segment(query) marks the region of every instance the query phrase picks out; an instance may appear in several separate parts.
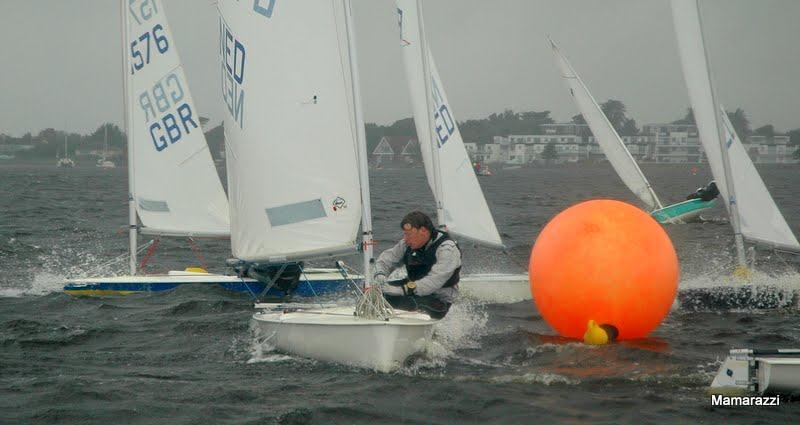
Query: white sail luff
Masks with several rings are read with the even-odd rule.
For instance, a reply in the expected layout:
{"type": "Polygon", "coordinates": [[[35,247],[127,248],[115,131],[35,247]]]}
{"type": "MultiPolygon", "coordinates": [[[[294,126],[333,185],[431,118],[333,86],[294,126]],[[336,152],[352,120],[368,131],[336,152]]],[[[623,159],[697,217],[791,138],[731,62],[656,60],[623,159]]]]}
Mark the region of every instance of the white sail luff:
{"type": "Polygon", "coordinates": [[[594,136],[610,163],[627,187],[651,209],[659,209],[663,207],[648,181],[622,140],[597,103],[580,77],[552,39],[548,39],[561,72],[561,76],[568,88],[576,105],[590,128],[594,136]]]}
{"type": "Polygon", "coordinates": [[[702,144],[721,195],[728,210],[734,232],[738,264],[743,267],[746,263],[737,209],[736,194],[730,170],[730,166],[721,132],[722,128],[710,67],[702,27],[698,0],[671,0],[673,19],[682,64],[696,123],[702,144]]]}
{"type": "Polygon", "coordinates": [[[438,225],[445,225],[451,234],[466,238],[488,246],[503,247],[502,242],[467,153],[450,105],[448,101],[432,54],[422,37],[416,0],[396,0],[400,22],[402,51],[412,102],[415,124],[429,184],[442,208],[442,215],[438,225]],[[435,162],[433,151],[438,155],[435,162]],[[437,184],[442,188],[437,191],[437,184]]]}

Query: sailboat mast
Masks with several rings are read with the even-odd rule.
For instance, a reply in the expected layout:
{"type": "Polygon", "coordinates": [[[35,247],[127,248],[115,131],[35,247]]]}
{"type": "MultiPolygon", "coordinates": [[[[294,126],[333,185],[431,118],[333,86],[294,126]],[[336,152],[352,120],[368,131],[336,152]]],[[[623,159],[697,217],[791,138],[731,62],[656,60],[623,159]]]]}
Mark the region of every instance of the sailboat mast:
{"type": "Polygon", "coordinates": [[[737,262],[739,266],[746,266],[743,237],[741,231],[740,216],[739,218],[735,187],[731,170],[729,154],[720,117],[720,113],[724,113],[719,108],[719,104],[717,101],[716,90],[713,81],[710,62],[706,45],[699,2],[695,0],[701,40],[705,57],[706,67],[711,88],[711,97],[714,110],[715,124],[717,129],[718,141],[722,157],[722,161],[728,194],[729,199],[725,200],[728,204],[731,223],[733,227],[737,258],[737,262]]]}
{"type": "Polygon", "coordinates": [[[105,161],[107,156],[108,141],[107,132],[108,128],[107,123],[104,127],[104,146],[103,157],[103,161],[105,161]]]}
{"type": "Polygon", "coordinates": [[[351,0],[344,0],[345,24],[347,32],[348,46],[348,57],[349,61],[354,112],[355,117],[356,143],[359,171],[359,178],[362,202],[362,224],[363,271],[365,284],[369,285],[372,279],[373,247],[373,233],[371,217],[371,208],[368,166],[368,161],[363,113],[360,91],[357,54],[351,4],[351,0]]]}
{"type": "Polygon", "coordinates": [[[126,4],[127,0],[120,0],[120,10],[122,50],[121,48],[122,57],[123,109],[124,113],[123,122],[124,131],[127,137],[128,180],[129,230],[129,268],[131,276],[136,274],[137,239],[137,216],[134,195],[134,171],[133,136],[130,130],[130,124],[131,120],[129,116],[130,110],[128,107],[129,91],[128,77],[130,72],[130,68],[128,60],[128,9],[126,4]]]}
{"type": "Polygon", "coordinates": [[[426,123],[430,141],[429,146],[432,154],[431,156],[433,164],[434,186],[437,214],[437,222],[439,227],[445,227],[446,225],[443,208],[442,195],[442,183],[438,143],[434,129],[434,116],[432,96],[431,81],[432,76],[430,68],[427,40],[424,28],[422,4],[421,0],[416,0],[418,26],[420,37],[420,50],[422,57],[424,89],[425,90],[427,118],[426,123]]]}

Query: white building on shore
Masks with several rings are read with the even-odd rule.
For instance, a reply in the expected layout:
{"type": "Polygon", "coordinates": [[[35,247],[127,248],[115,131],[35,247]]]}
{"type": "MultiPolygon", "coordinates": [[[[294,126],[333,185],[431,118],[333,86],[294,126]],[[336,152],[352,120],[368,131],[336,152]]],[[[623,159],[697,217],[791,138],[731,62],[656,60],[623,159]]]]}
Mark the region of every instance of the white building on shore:
{"type": "MultiPolygon", "coordinates": [[[[543,125],[544,134],[495,136],[490,144],[464,143],[473,162],[509,165],[524,165],[546,162],[545,150],[551,143],[555,151],[555,158],[549,158],[550,162],[558,163],[588,161],[604,161],[605,157],[586,124],[564,123],[543,125]]],[[[706,161],[704,151],[700,142],[696,126],[683,124],[645,124],[638,135],[621,137],[634,158],[641,162],[672,163],[700,163],[706,161]]],[[[796,147],[789,144],[789,136],[770,136],[752,135],[743,143],[755,164],[779,164],[800,162],[793,157],[796,147]]]]}

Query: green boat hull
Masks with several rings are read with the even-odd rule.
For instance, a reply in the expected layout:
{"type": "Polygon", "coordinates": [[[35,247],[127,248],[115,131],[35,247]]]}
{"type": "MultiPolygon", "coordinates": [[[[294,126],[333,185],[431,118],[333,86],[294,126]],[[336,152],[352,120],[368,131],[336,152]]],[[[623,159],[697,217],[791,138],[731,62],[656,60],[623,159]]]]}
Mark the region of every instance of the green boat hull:
{"type": "Polygon", "coordinates": [[[706,201],[699,199],[692,199],[686,201],[674,204],[655,211],[651,212],[651,216],[659,222],[664,224],[671,223],[678,223],[690,221],[695,219],[703,212],[715,206],[716,200],[706,201]]]}

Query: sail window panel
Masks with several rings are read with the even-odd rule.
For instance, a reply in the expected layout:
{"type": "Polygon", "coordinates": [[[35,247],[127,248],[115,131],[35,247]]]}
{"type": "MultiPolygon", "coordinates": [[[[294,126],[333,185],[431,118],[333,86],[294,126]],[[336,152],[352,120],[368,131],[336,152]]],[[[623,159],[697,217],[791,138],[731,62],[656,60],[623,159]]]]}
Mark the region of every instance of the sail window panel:
{"type": "Polygon", "coordinates": [[[326,217],[327,214],[320,198],[314,200],[280,206],[266,209],[266,213],[271,225],[275,227],[287,225],[326,217]]]}
{"type": "Polygon", "coordinates": [[[151,200],[140,198],[138,200],[138,204],[141,210],[151,212],[170,212],[170,210],[167,201],[151,200]]]}

